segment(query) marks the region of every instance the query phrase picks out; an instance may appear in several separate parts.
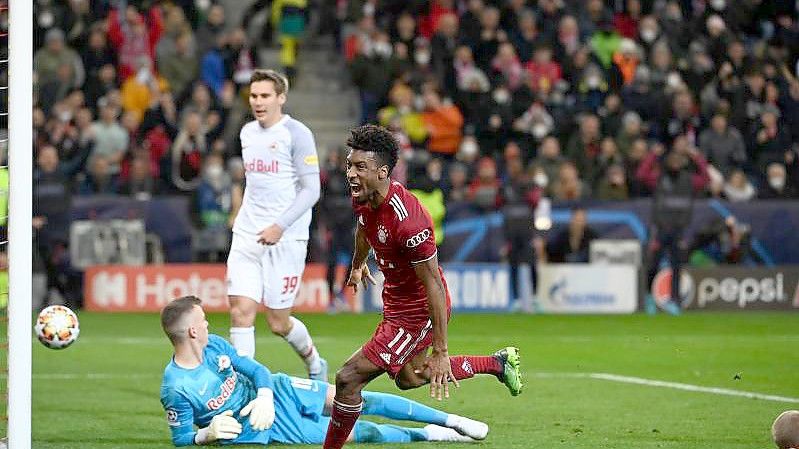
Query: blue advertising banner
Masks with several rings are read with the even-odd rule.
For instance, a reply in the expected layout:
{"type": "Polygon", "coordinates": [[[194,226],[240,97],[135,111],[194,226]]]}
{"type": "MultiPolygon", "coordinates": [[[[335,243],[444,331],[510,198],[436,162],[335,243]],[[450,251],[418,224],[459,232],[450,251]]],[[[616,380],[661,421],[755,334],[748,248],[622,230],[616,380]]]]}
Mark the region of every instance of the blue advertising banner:
{"type": "MultiPolygon", "coordinates": [[[[799,225],[799,201],[761,201],[746,203],[731,203],[715,200],[698,200],[695,204],[692,223],[685,230],[684,236],[688,241],[699,231],[709,226],[714,222],[732,215],[741,223],[751,228],[753,254],[766,266],[785,264],[799,264],[799,233],[795,232],[799,225]]],[[[468,204],[447,204],[448,210],[445,225],[445,238],[438,255],[442,261],[459,262],[491,262],[500,260],[500,249],[504,246],[503,218],[500,213],[481,213],[468,204]]],[[[587,210],[588,224],[604,239],[636,239],[645,243],[648,239],[652,221],[651,199],[640,199],[623,202],[583,202],[579,205],[587,210]]],[[[574,204],[556,204],[552,208],[553,227],[542,236],[548,239],[567,229],[574,204]]]]}

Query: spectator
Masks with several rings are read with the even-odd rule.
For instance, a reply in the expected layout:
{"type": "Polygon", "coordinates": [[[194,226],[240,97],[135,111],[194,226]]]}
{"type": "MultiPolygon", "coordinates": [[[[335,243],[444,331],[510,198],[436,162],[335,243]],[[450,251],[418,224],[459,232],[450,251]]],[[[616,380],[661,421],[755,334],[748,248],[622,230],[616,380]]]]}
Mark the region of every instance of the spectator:
{"type": "Polygon", "coordinates": [[[736,169],[731,172],[728,179],[723,188],[724,195],[729,201],[736,202],[745,202],[750,200],[756,196],[756,192],[752,184],[751,184],[742,170],[736,169]]]}
{"type": "Polygon", "coordinates": [[[160,179],[153,175],[151,168],[151,162],[146,155],[137,155],[132,159],[127,180],[123,182],[119,190],[119,194],[128,195],[140,201],[148,201],[154,196],[164,192],[164,188],[160,179]]]}
{"type": "Polygon", "coordinates": [[[717,114],[713,116],[710,127],[701,132],[699,136],[699,147],[708,162],[718,169],[724,176],[728,176],[733,169],[742,167],[746,161],[746,150],[743,138],[738,130],[728,125],[727,118],[721,114],[717,114]]]}
{"type": "Polygon", "coordinates": [[[778,117],[776,112],[772,110],[767,110],[762,113],[760,124],[754,133],[752,159],[757,160],[757,165],[761,170],[769,164],[773,162],[782,162],[786,153],[790,151],[791,147],[791,138],[789,133],[778,121],[778,117]]]}
{"type": "Polygon", "coordinates": [[[361,116],[361,124],[377,122],[377,112],[380,105],[384,103],[391,83],[392,77],[390,66],[391,46],[384,37],[380,41],[369,47],[362,43],[356,49],[355,56],[350,65],[350,70],[353,83],[358,89],[360,98],[361,116]]]}
{"type": "Polygon", "coordinates": [[[424,93],[425,111],[420,115],[428,136],[427,148],[433,153],[449,157],[453,156],[459,147],[461,139],[461,128],[463,124],[463,117],[459,109],[448,101],[443,101],[437,91],[431,89],[424,93]]]}
{"type": "Polygon", "coordinates": [[[107,101],[101,101],[99,120],[92,125],[92,130],[94,137],[95,143],[92,156],[101,156],[105,157],[111,174],[117,174],[120,170],[120,163],[124,157],[128,149],[129,141],[129,136],[125,129],[118,122],[119,109],[107,101]]]}
{"type": "Polygon", "coordinates": [[[89,83],[98,83],[101,79],[101,70],[107,65],[113,68],[116,63],[116,54],[109,48],[105,33],[100,27],[93,27],[88,37],[88,45],[81,50],[81,55],[86,74],[86,84],[84,86],[85,89],[89,83]]]}
{"type": "Polygon", "coordinates": [[[607,201],[616,201],[627,200],[629,197],[625,171],[622,165],[614,164],[607,168],[604,175],[598,182],[596,193],[596,199],[607,201]]]}
{"type": "Polygon", "coordinates": [[[119,58],[118,74],[123,81],[134,75],[141,67],[141,59],[146,57],[149,61],[149,67],[155,66],[155,48],[163,32],[163,22],[160,7],[152,6],[147,13],[149,18],[145,19],[134,6],[128,5],[124,11],[113,9],[108,16],[108,34],[109,40],[115,48],[119,58]]]}
{"type": "Polygon", "coordinates": [[[96,154],[90,158],[89,171],[80,185],[77,192],[80,195],[111,195],[119,193],[119,183],[118,176],[111,171],[111,165],[110,158],[101,154],[96,154]]]}
{"type": "Polygon", "coordinates": [[[195,38],[197,55],[204,55],[217,46],[220,38],[224,35],[225,21],[225,8],[219,4],[211,4],[204,22],[198,27],[195,38]]]}
{"type": "Polygon", "coordinates": [[[766,176],[767,184],[760,189],[759,199],[792,199],[797,198],[796,188],[788,182],[785,165],[777,162],[771,162],[767,168],[766,176]]]}
{"type": "Polygon", "coordinates": [[[121,92],[121,97],[122,107],[128,111],[133,111],[141,120],[146,110],[150,107],[153,97],[157,98],[160,92],[169,90],[169,86],[165,79],[153,72],[150,59],[146,57],[142,57],[139,61],[138,69],[135,76],[127,79],[122,83],[121,92]]]}
{"type": "Polygon", "coordinates": [[[408,86],[401,84],[397,84],[391,90],[389,94],[391,101],[391,105],[381,109],[378,113],[381,125],[387,127],[391,124],[396,127],[409,137],[411,141],[415,146],[419,146],[423,145],[428,136],[428,131],[422,116],[414,107],[414,93],[408,86]]]}
{"type": "Polygon", "coordinates": [[[600,143],[600,151],[596,159],[594,164],[590,167],[590,171],[584,174],[582,177],[591,183],[592,189],[596,188],[599,181],[606,176],[608,168],[614,165],[623,165],[623,158],[619,152],[616,143],[612,137],[604,137],[600,143]]]}
{"type": "Polygon", "coordinates": [[[587,174],[592,172],[592,166],[600,152],[600,142],[602,138],[600,131],[600,123],[598,117],[592,114],[585,114],[579,121],[579,133],[572,136],[566,147],[566,155],[568,159],[574,162],[579,173],[587,174]]]}
{"type": "Polygon", "coordinates": [[[257,51],[250,46],[243,28],[236,28],[230,32],[227,42],[225,66],[227,69],[227,78],[231,79],[237,87],[237,93],[249,85],[249,81],[254,71],[260,64],[257,51]]]}
{"type": "Polygon", "coordinates": [[[486,211],[494,211],[498,209],[501,203],[500,190],[500,183],[497,175],[496,164],[492,158],[488,157],[483,157],[478,161],[476,175],[470,184],[467,199],[475,204],[479,209],[486,211]]]}
{"type": "Polygon", "coordinates": [[[37,76],[40,97],[46,113],[54,103],[64,98],[71,89],[82,86],[85,80],[85,75],[83,62],[76,52],[65,44],[63,31],[54,27],[46,33],[46,46],[35,53],[34,58],[34,70],[37,76]]]}
{"type": "Polygon", "coordinates": [[[628,157],[632,150],[633,143],[643,136],[642,121],[639,115],[634,111],[630,111],[623,114],[621,121],[621,128],[616,136],[616,142],[620,153],[624,158],[628,157]]]}
{"type": "Polygon", "coordinates": [[[193,48],[192,37],[189,32],[184,32],[175,39],[174,47],[173,51],[167,52],[160,56],[158,63],[159,73],[168,84],[172,92],[177,96],[182,96],[191,83],[198,78],[199,70],[199,62],[196,54],[193,48]]]}
{"type": "Polygon", "coordinates": [[[493,59],[491,65],[492,70],[495,76],[499,78],[510,90],[516,90],[520,85],[522,81],[522,76],[523,72],[521,63],[512,44],[507,42],[500,44],[497,54],[493,59]]]}
{"type": "Polygon", "coordinates": [[[552,49],[548,46],[543,44],[534,50],[533,59],[526,66],[532,89],[535,93],[543,89],[548,92],[561,78],[562,74],[560,65],[556,62],[552,60],[552,49]]]}
{"type": "Polygon", "coordinates": [[[558,173],[562,164],[565,160],[561,154],[560,144],[557,138],[551,136],[543,139],[538,152],[538,156],[533,160],[533,165],[541,168],[549,181],[543,184],[547,184],[558,178],[558,173]]]}
{"type": "Polygon", "coordinates": [[[597,234],[593,229],[588,226],[587,213],[585,209],[578,207],[572,210],[570,221],[567,229],[560,231],[546,246],[539,244],[539,249],[545,249],[539,253],[540,261],[544,262],[559,263],[589,263],[589,256],[590,242],[597,238],[597,234]]]}
{"type": "Polygon", "coordinates": [[[75,51],[66,45],[64,32],[56,27],[47,32],[45,38],[46,46],[38,50],[34,56],[34,68],[40,84],[46,84],[54,82],[64,82],[63,89],[68,90],[82,85],[85,79],[84,65],[81,59],[75,51]]]}
{"type": "Polygon", "coordinates": [[[190,110],[184,117],[182,126],[172,145],[171,154],[171,165],[170,169],[172,184],[179,190],[185,192],[193,191],[202,180],[201,175],[202,160],[209,150],[204,127],[199,113],[190,110]]]}
{"type": "Polygon", "coordinates": [[[550,191],[553,198],[562,201],[577,201],[582,199],[586,199],[590,197],[590,188],[579,178],[576,166],[571,162],[566,161],[560,165],[557,178],[551,184],[550,191]]]}
{"type": "Polygon", "coordinates": [[[211,154],[206,157],[201,178],[196,190],[196,202],[201,224],[204,229],[213,228],[226,232],[231,205],[231,180],[224,166],[224,162],[221,156],[217,154],[211,154]]]}
{"type": "Polygon", "coordinates": [[[448,180],[446,188],[446,203],[455,203],[467,201],[469,193],[468,178],[468,170],[466,166],[458,161],[449,165],[448,180]]]}
{"type": "Polygon", "coordinates": [[[545,38],[539,30],[535,13],[528,9],[524,9],[518,17],[518,24],[515,31],[511,35],[511,41],[515,48],[520,61],[523,64],[527,63],[532,59],[533,51],[544,43],[545,38]]]}

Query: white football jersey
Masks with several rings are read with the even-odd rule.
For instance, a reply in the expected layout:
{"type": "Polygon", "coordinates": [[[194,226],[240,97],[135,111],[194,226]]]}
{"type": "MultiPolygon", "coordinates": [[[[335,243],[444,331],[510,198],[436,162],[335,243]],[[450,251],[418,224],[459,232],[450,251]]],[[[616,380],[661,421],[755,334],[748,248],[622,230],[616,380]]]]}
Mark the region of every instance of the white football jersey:
{"type": "MultiPolygon", "coordinates": [[[[233,232],[249,236],[254,236],[275,222],[292,204],[300,188],[299,178],[308,173],[319,173],[318,158],[313,134],[308,127],[285,114],[280,121],[268,128],[264,128],[256,121],[252,121],[243,126],[240,134],[242,153],[246,176],[246,185],[242,204],[234,223],[233,232]]],[[[282,239],[308,240],[312,209],[309,208],[304,214],[285,230],[282,239]]]]}

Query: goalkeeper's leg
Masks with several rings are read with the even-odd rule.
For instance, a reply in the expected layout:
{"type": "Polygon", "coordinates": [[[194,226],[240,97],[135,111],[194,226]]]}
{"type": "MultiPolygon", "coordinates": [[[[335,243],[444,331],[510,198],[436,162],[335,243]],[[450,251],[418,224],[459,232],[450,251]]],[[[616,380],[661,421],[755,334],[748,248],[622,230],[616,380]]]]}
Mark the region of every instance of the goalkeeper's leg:
{"type": "Polygon", "coordinates": [[[406,398],[391,394],[366,391],[362,391],[363,407],[361,414],[366,415],[375,415],[397,420],[413,421],[443,426],[454,429],[459,433],[475,439],[484,439],[488,431],[487,424],[461,416],[444,412],[406,398]]]}
{"type": "Polygon", "coordinates": [[[469,442],[473,440],[467,436],[461,435],[452,429],[447,428],[434,425],[429,425],[423,428],[414,428],[404,427],[387,424],[377,424],[367,421],[357,421],[354,431],[354,441],[358,443],[407,443],[421,441],[438,441],[469,442]]]}

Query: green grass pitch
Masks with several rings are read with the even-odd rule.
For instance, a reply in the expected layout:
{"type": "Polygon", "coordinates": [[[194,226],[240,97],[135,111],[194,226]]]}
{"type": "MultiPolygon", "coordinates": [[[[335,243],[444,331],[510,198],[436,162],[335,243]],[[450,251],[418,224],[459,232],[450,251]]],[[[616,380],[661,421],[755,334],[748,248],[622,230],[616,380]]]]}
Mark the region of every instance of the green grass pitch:
{"type": "MultiPolygon", "coordinates": [[[[663,315],[595,316],[455,315],[450,325],[450,353],[486,354],[509,344],[520,346],[527,387],[521,396],[513,398],[493,377],[465,380],[449,400],[440,403],[429,398],[427,389],[400,393],[385,376],[370,384],[373,390],[403,394],[420,401],[487,422],[491,426],[487,440],[478,444],[414,443],[418,448],[608,448],[631,449],[665,448],[750,449],[771,447],[769,427],[776,414],[799,404],[625,383],[587,377],[584,373],[602,373],[799,398],[798,315],[787,313],[712,314],[699,313],[673,317],[663,315]]],[[[80,313],[82,335],[74,346],[58,352],[33,342],[33,448],[152,449],[172,447],[158,396],[160,376],[171,352],[155,314],[128,315],[80,313]]],[[[371,335],[379,315],[303,315],[322,354],[337,367],[371,335]]],[[[282,340],[267,333],[263,318],[257,325],[257,358],[275,371],[302,374],[301,363],[282,340]]],[[[227,336],[227,315],[209,315],[211,331],[227,336]]]]}

